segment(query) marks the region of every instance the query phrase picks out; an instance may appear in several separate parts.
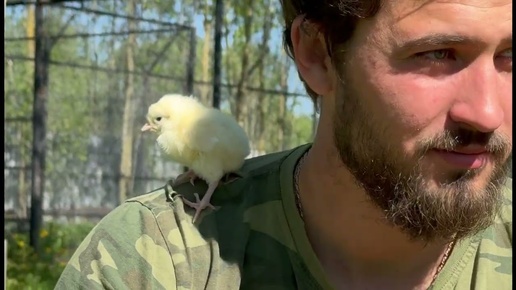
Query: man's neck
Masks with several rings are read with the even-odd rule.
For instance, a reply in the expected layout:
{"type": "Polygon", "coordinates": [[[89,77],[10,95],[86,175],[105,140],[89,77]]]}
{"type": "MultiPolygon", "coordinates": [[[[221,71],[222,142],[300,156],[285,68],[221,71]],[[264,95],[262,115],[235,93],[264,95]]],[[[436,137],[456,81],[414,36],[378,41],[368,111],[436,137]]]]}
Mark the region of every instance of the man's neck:
{"type": "Polygon", "coordinates": [[[378,284],[383,290],[387,284],[395,286],[393,281],[400,282],[398,289],[408,288],[413,290],[416,285],[429,285],[447,247],[447,242],[425,243],[421,241],[413,241],[405,234],[385,221],[383,214],[368,198],[364,191],[357,186],[352,176],[341,164],[335,148],[314,143],[301,169],[299,181],[300,193],[307,233],[313,248],[331,280],[335,280],[339,277],[344,279],[348,285],[362,289],[368,287],[363,282],[378,284]]]}

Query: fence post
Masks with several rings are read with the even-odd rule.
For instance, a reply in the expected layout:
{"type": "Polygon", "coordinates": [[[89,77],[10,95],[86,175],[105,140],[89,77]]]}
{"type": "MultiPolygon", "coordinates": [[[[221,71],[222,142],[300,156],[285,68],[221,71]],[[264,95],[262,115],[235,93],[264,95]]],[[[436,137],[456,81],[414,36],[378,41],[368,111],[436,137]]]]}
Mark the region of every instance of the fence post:
{"type": "Polygon", "coordinates": [[[215,5],[215,17],[214,54],[213,80],[213,99],[212,106],[216,108],[220,108],[221,98],[221,81],[222,75],[221,71],[222,61],[222,47],[221,45],[222,37],[224,5],[223,0],[216,0],[215,5]]]}

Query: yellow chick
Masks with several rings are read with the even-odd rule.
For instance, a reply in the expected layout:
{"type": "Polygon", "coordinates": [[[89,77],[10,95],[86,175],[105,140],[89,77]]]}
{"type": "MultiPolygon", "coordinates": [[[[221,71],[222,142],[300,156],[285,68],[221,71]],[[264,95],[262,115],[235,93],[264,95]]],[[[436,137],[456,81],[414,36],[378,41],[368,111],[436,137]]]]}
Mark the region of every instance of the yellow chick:
{"type": "Polygon", "coordinates": [[[174,183],[181,182],[189,178],[192,184],[195,177],[199,177],[207,182],[208,188],[201,201],[195,192],[196,202],[192,202],[183,198],[184,203],[197,210],[192,221],[195,222],[202,210],[207,207],[214,208],[210,201],[212,194],[217,187],[221,178],[226,174],[238,170],[243,164],[245,159],[250,153],[250,146],[248,137],[245,132],[231,116],[217,109],[205,106],[192,97],[175,94],[169,94],[162,97],[148,108],[147,123],[141,128],[141,132],[150,131],[157,133],[157,144],[172,160],[189,168],[188,172],[177,178],[174,183]]]}

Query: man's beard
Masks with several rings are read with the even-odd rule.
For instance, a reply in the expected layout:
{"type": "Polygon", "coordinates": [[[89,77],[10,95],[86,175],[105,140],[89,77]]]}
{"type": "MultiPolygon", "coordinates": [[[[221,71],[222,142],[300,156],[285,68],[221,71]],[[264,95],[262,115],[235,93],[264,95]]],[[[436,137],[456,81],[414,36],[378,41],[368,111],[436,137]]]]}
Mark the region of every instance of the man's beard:
{"type": "Polygon", "coordinates": [[[442,131],[438,136],[418,142],[414,156],[408,156],[401,150],[401,144],[397,147],[390,144],[389,131],[393,128],[370,113],[360,100],[358,93],[348,86],[345,94],[338,96],[334,119],[334,137],[336,146],[343,164],[351,173],[359,186],[363,188],[373,203],[383,211],[388,222],[398,227],[411,238],[428,242],[439,239],[463,238],[477,233],[491,225],[501,204],[502,196],[501,189],[508,175],[510,164],[507,157],[512,145],[508,139],[493,133],[489,134],[462,128],[442,131]],[[425,177],[422,161],[430,149],[451,150],[475,143],[485,147],[492,156],[492,160],[495,166],[485,188],[475,188],[471,183],[483,169],[457,171],[452,175],[449,171],[437,188],[429,186],[431,180],[425,177]]]}

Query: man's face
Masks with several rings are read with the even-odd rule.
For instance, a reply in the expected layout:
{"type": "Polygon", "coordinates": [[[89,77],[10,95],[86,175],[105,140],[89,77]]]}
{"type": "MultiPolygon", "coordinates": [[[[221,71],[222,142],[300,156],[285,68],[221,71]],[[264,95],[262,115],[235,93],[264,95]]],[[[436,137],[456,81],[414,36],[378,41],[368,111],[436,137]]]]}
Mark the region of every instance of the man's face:
{"type": "Polygon", "coordinates": [[[374,18],[361,21],[341,61],[337,63],[342,84],[335,97],[334,136],[342,161],[369,195],[372,201],[384,210],[389,221],[399,226],[412,237],[428,240],[474,234],[488,225],[496,212],[501,195],[500,190],[508,171],[508,159],[512,146],[512,0],[477,1],[473,0],[430,1],[398,0],[384,2],[384,6],[374,18]]]}

